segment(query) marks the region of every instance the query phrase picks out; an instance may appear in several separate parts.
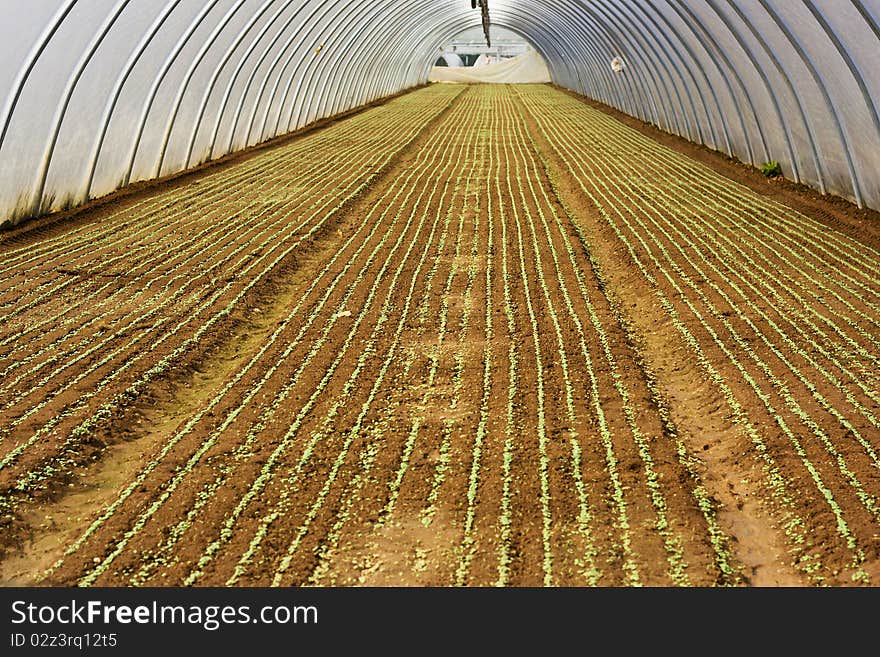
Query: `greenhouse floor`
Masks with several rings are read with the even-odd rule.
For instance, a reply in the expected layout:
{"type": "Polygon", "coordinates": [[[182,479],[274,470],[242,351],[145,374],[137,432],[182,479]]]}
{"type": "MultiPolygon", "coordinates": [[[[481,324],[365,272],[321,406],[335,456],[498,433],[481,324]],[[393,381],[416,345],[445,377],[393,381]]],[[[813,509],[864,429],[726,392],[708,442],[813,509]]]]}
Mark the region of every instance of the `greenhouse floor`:
{"type": "Polygon", "coordinates": [[[4,552],[0,574],[4,584],[177,585],[763,586],[878,584],[880,573],[880,228],[876,215],[785,182],[762,179],[754,170],[548,85],[442,85],[418,89],[279,144],[71,215],[69,221],[43,220],[0,237],[0,519],[4,552]]]}

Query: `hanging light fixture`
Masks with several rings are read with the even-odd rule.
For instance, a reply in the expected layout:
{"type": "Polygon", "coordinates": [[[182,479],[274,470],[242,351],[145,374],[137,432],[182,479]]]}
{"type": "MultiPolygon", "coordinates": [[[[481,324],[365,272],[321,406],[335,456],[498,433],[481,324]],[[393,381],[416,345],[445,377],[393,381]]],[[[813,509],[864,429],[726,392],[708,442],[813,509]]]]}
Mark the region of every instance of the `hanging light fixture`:
{"type": "Polygon", "coordinates": [[[479,6],[481,13],[481,20],[484,33],[486,40],[487,46],[491,47],[490,26],[490,20],[488,6],[488,0],[471,0],[471,8],[475,9],[479,6]]]}

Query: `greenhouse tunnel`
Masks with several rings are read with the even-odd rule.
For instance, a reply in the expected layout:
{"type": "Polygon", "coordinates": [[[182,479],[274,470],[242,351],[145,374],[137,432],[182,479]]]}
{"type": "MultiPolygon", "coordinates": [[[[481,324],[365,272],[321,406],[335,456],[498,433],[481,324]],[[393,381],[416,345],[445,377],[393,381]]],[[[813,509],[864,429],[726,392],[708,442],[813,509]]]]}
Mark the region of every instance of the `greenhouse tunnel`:
{"type": "Polygon", "coordinates": [[[880,570],[880,0],[14,0],[0,31],[0,587],[96,587],[877,587],[880,570]]]}
{"type": "MultiPolygon", "coordinates": [[[[480,25],[480,15],[467,0],[325,0],[38,0],[0,23],[2,105],[0,109],[0,215],[11,225],[27,217],[80,204],[133,182],[168,175],[426,82],[439,46],[461,31],[480,25]]],[[[650,0],[490,0],[491,22],[524,36],[545,59],[555,83],[673,133],[756,166],[778,160],[786,177],[871,208],[880,208],[880,3],[876,0],[650,0]],[[626,65],[619,73],[609,64],[617,57],[626,65]]]]}

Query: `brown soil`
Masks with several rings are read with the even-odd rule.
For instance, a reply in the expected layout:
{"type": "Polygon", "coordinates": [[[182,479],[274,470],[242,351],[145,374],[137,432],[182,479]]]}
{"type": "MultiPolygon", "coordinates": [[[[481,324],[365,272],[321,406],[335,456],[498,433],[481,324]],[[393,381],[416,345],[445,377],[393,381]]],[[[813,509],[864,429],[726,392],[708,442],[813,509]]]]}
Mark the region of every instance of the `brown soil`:
{"type": "Polygon", "coordinates": [[[880,577],[880,541],[873,503],[880,489],[868,448],[880,449],[875,425],[877,382],[870,367],[880,355],[870,332],[880,291],[856,255],[857,220],[861,213],[764,180],[694,149],[696,160],[742,173],[739,180],[838,230],[819,261],[796,260],[812,246],[792,231],[753,244],[751,226],[734,221],[764,207],[760,195],[723,197],[724,178],[665,177],[661,152],[580,102],[548,87],[444,86],[426,88],[187,182],[167,186],[0,243],[13,282],[0,290],[0,313],[7,317],[0,339],[0,451],[5,553],[0,578],[5,585],[444,585],[668,586],[852,584],[880,577]],[[779,279],[774,291],[763,291],[758,273],[770,269],[779,279]],[[837,507],[857,550],[835,531],[837,507]],[[831,506],[812,481],[816,472],[834,500],[831,506]],[[614,172],[634,162],[644,167],[621,179],[614,172]],[[607,141],[588,139],[593,129],[607,132],[607,141]],[[662,221],[644,198],[666,209],[662,221]]]}
{"type": "Polygon", "coordinates": [[[880,248],[880,211],[868,207],[860,208],[849,200],[830,194],[823,195],[814,187],[779,176],[769,178],[763,175],[759,169],[726,154],[667,132],[598,101],[580,95],[570,90],[553,85],[556,89],[571,96],[588,105],[603,112],[663,145],[673,149],[700,163],[710,167],[718,173],[763,195],[775,199],[800,211],[834,229],[845,233],[875,248],[880,248]]]}

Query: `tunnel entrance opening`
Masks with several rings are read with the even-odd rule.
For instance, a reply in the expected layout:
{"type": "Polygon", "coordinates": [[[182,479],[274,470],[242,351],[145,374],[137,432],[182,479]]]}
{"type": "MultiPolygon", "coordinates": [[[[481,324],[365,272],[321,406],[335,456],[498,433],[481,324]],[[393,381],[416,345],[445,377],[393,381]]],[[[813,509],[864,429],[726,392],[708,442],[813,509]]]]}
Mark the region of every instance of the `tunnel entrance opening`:
{"type": "Polygon", "coordinates": [[[498,83],[524,83],[549,82],[551,78],[545,61],[538,51],[524,38],[515,32],[492,24],[490,31],[491,39],[484,38],[482,27],[470,28],[454,36],[438,48],[438,54],[429,76],[429,81],[439,82],[498,83]]]}

